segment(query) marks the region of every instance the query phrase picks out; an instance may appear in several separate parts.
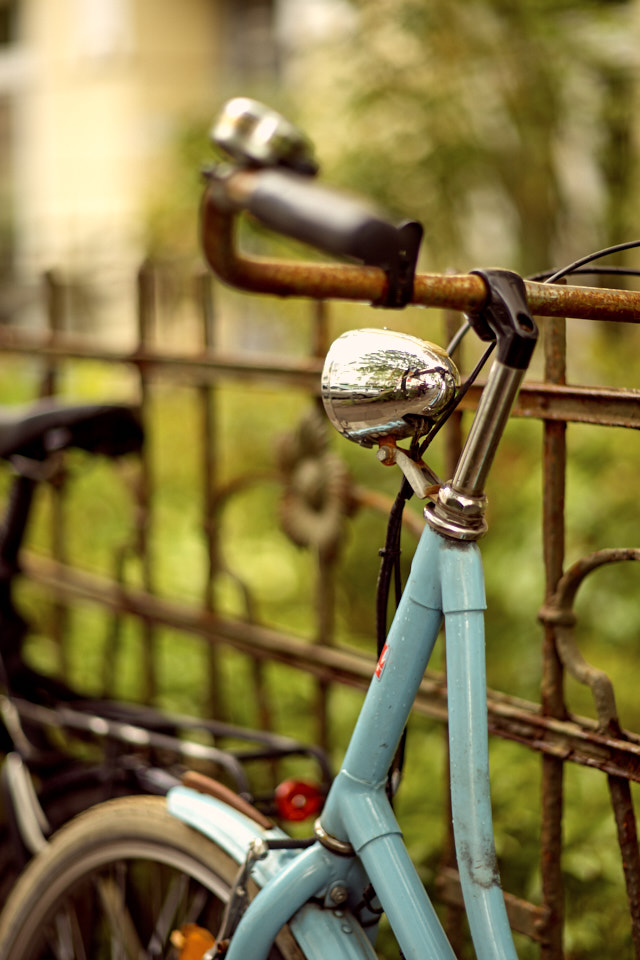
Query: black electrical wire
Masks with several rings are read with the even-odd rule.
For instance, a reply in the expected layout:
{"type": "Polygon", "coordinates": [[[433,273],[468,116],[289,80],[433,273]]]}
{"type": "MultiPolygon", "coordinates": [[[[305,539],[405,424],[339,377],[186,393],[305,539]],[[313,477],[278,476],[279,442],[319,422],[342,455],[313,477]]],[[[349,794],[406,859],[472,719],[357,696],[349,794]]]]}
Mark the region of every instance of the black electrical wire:
{"type": "MultiPolygon", "coordinates": [[[[636,277],[640,276],[640,269],[615,266],[591,266],[577,268],[571,271],[571,275],[597,276],[632,276],[636,277]]],[[[547,270],[527,277],[526,279],[535,282],[549,282],[550,278],[558,271],[554,270],[547,270]]]]}
{"type": "Polygon", "coordinates": [[[405,504],[413,495],[412,488],[404,476],[402,483],[389,514],[384,547],[380,550],[381,562],[376,588],[376,625],[377,653],[379,658],[385,643],[387,631],[388,603],[392,579],[395,583],[396,607],[399,600],[402,588],[400,581],[400,539],[402,519],[405,504]]]}
{"type": "Polygon", "coordinates": [[[447,347],[446,353],[451,356],[457,348],[464,337],[469,331],[471,327],[470,321],[466,320],[454,335],[447,347]]]}
{"type": "MultiPolygon", "coordinates": [[[[376,589],[376,634],[378,659],[382,653],[386,640],[387,633],[388,603],[393,578],[395,587],[395,604],[397,609],[402,592],[400,561],[401,550],[400,545],[402,520],[405,504],[413,495],[413,491],[408,481],[403,476],[403,481],[390,511],[388,520],[384,547],[380,550],[381,562],[376,589]]],[[[407,728],[405,727],[387,776],[386,791],[391,803],[401,780],[406,744],[407,728]]]]}
{"type": "Polygon", "coordinates": [[[640,247],[640,240],[635,240],[611,246],[595,252],[579,259],[552,274],[544,283],[554,283],[566,276],[575,272],[581,267],[607,256],[630,249],[640,247]]]}
{"type": "MultiPolygon", "coordinates": [[[[476,379],[489,358],[495,347],[496,341],[491,341],[471,373],[460,387],[450,402],[441,414],[438,420],[431,428],[423,439],[419,449],[421,457],[434,438],[444,425],[453,411],[460,403],[476,379]]],[[[460,339],[467,333],[470,328],[465,323],[454,339],[461,333],[460,339]]],[[[447,350],[448,353],[452,352],[447,350]]]]}

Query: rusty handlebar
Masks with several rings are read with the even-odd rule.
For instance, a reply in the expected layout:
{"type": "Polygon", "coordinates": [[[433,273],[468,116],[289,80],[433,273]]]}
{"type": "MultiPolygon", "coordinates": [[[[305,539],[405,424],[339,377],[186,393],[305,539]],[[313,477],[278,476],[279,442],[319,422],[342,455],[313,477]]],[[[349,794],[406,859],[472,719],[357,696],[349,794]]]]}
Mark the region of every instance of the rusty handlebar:
{"type": "MultiPolygon", "coordinates": [[[[234,287],[251,292],[288,297],[383,302],[389,281],[386,272],[381,267],[358,264],[303,262],[271,259],[246,255],[236,247],[235,223],[239,213],[250,206],[252,197],[259,186],[262,171],[241,169],[221,177],[210,175],[202,200],[201,215],[202,247],[209,266],[221,280],[234,287]]],[[[626,322],[640,322],[640,292],[582,286],[550,284],[526,281],[526,295],[531,312],[537,315],[626,322]]],[[[416,305],[475,312],[483,307],[487,294],[486,285],[480,276],[473,274],[439,274],[417,273],[414,279],[412,303],[416,305]]]]}

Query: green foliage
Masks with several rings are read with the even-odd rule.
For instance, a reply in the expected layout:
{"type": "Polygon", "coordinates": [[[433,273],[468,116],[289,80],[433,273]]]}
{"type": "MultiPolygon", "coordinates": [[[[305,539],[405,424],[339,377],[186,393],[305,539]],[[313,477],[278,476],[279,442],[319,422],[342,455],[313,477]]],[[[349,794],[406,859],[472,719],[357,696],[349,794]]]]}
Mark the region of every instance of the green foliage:
{"type": "Polygon", "coordinates": [[[453,4],[444,0],[351,0],[356,16],[351,30],[314,51],[303,50],[298,68],[292,67],[298,112],[313,134],[330,175],[361,192],[373,194],[399,215],[421,218],[426,226],[426,261],[431,268],[461,267],[494,260],[528,272],[581,253],[598,238],[626,239],[633,232],[635,203],[633,124],[637,89],[635,4],[605,3],[481,0],[453,4]]]}
{"type": "MultiPolygon", "coordinates": [[[[466,268],[494,261],[527,273],[572,260],[592,248],[633,237],[638,213],[636,105],[638,92],[637,16],[635,3],[528,0],[514,4],[498,0],[478,0],[452,4],[444,0],[350,0],[353,17],[323,43],[305,44],[287,56],[280,88],[255,92],[301,125],[313,138],[326,178],[378,199],[394,216],[420,218],[427,228],[422,259],[429,269],[466,268]]],[[[157,258],[177,255],[193,263],[198,245],[195,212],[201,190],[199,172],[214,159],[207,135],[212,116],[186,119],[161,178],[150,197],[146,228],[148,253],[157,258]]],[[[253,230],[249,242],[278,251],[280,242],[253,230]]]]}

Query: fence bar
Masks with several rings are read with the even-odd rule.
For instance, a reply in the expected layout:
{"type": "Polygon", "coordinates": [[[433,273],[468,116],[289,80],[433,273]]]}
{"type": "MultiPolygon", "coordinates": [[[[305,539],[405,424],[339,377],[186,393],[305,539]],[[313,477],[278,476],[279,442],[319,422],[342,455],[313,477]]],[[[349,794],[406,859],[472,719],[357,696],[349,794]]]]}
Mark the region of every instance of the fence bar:
{"type": "MultiPolygon", "coordinates": [[[[219,529],[216,520],[216,501],[215,492],[218,485],[218,474],[215,438],[217,434],[217,410],[215,389],[210,383],[201,383],[198,389],[201,423],[201,438],[202,530],[206,548],[207,564],[203,593],[203,609],[208,613],[213,613],[215,606],[215,581],[220,569],[219,529]]],[[[203,271],[196,279],[203,346],[206,353],[214,350],[216,337],[216,317],[211,276],[203,271]]],[[[208,714],[214,719],[221,720],[225,715],[220,678],[219,652],[215,644],[210,644],[207,649],[208,665],[208,714]]]]}
{"type": "MultiPolygon", "coordinates": [[[[24,566],[25,574],[35,582],[70,600],[91,602],[120,613],[154,621],[158,625],[205,638],[208,642],[225,644],[241,652],[307,672],[318,678],[364,690],[368,687],[375,664],[374,656],[343,646],[328,647],[310,643],[276,629],[245,621],[207,614],[192,607],[110,581],[106,578],[61,565],[43,556],[26,555],[24,566]]],[[[490,734],[522,744],[541,754],[596,769],[640,783],[640,736],[626,731],[624,737],[618,737],[598,730],[597,724],[587,718],[573,717],[563,720],[542,714],[539,704],[490,690],[488,696],[490,734]]],[[[415,706],[416,712],[442,722],[447,721],[447,696],[445,676],[428,671],[420,687],[415,706]]]]}
{"type": "MultiPolygon", "coordinates": [[[[544,755],[542,761],[541,875],[543,900],[546,910],[541,956],[545,960],[559,960],[563,957],[564,887],[562,868],[563,780],[564,762],[562,756],[544,755]]],[[[545,595],[548,600],[553,594],[563,571],[565,530],[566,426],[564,422],[545,420],[543,452],[543,548],[546,580],[545,595]]],[[[563,693],[563,668],[556,649],[555,627],[552,623],[544,622],[543,667],[541,698],[543,715],[563,720],[566,716],[563,693]]],[[[566,327],[564,320],[547,321],[544,328],[545,381],[554,385],[563,385],[565,381],[566,327]]]]}
{"type": "MultiPolygon", "coordinates": [[[[140,410],[143,422],[150,423],[151,400],[147,365],[142,358],[152,337],[152,332],[156,318],[156,294],[154,268],[150,263],[143,263],[138,274],[137,283],[137,367],[140,410]]],[[[152,514],[153,473],[149,446],[145,443],[140,454],[140,476],[138,493],[137,530],[137,549],[139,561],[141,565],[142,581],[147,592],[153,593],[153,575],[150,545],[152,514]]],[[[142,617],[140,626],[142,642],[142,673],[143,699],[150,703],[156,695],[155,652],[156,629],[153,618],[142,617]]]]}
{"type": "MultiPolygon", "coordinates": [[[[64,460],[61,456],[55,473],[50,477],[49,488],[51,495],[51,514],[50,539],[52,556],[59,562],[64,563],[66,558],[65,489],[65,477],[64,460]]],[[[50,346],[55,346],[57,339],[61,336],[65,325],[66,307],[65,288],[55,271],[48,271],[43,278],[45,294],[47,330],[46,336],[50,346]]],[[[68,676],[68,655],[66,641],[70,619],[70,612],[64,600],[57,598],[52,605],[50,623],[51,636],[57,650],[61,672],[68,676]]],[[[41,399],[51,398],[60,391],[60,367],[59,358],[51,355],[47,357],[40,388],[41,399]]]]}

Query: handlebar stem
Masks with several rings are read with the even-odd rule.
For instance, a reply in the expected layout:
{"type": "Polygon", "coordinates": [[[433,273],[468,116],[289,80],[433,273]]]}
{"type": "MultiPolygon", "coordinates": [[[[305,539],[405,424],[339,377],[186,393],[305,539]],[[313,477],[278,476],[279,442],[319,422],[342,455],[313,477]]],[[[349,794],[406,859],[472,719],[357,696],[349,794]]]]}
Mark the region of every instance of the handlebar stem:
{"type": "Polygon", "coordinates": [[[430,526],[446,536],[465,541],[477,540],[486,532],[487,526],[485,517],[486,501],[484,486],[498,446],[510,414],[512,406],[525,373],[523,369],[509,367],[497,360],[493,364],[466,442],[452,481],[442,486],[436,502],[427,506],[425,510],[425,517],[430,526]]]}
{"type": "Polygon", "coordinates": [[[461,540],[477,540],[486,531],[484,486],[518,391],[536,345],[538,334],[536,324],[528,309],[524,283],[518,275],[502,270],[478,271],[487,285],[488,297],[483,310],[468,318],[481,339],[497,341],[497,358],[492,365],[474,420],[451,483],[441,486],[436,503],[425,511],[427,520],[433,528],[446,535],[461,540]]]}
{"type": "Polygon", "coordinates": [[[493,364],[484,390],[466,443],[452,482],[454,487],[465,495],[476,496],[482,493],[499,442],[503,433],[518,391],[524,377],[525,370],[507,366],[496,360],[493,364]]]}

